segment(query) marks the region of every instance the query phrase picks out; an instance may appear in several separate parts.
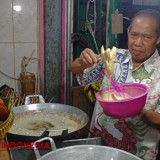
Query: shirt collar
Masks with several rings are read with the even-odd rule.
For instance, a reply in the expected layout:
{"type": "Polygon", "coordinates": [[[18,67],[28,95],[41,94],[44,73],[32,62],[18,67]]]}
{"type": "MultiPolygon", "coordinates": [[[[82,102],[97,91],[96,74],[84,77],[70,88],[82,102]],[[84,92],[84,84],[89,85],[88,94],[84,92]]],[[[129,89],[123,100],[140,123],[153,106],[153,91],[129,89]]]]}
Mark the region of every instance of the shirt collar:
{"type": "Polygon", "coordinates": [[[144,62],[144,66],[147,72],[150,73],[152,71],[154,64],[153,62],[157,61],[155,60],[158,59],[159,55],[158,50],[156,50],[152,56],[144,62]]]}
{"type": "MultiPolygon", "coordinates": [[[[144,62],[137,68],[135,70],[142,66],[143,64],[145,69],[149,74],[152,70],[154,65],[153,63],[155,60],[156,59],[159,57],[159,54],[157,49],[156,49],[153,55],[148,59],[144,62]]],[[[130,58],[128,60],[130,64],[130,69],[133,69],[133,64],[131,56],[127,57],[130,58]]]]}

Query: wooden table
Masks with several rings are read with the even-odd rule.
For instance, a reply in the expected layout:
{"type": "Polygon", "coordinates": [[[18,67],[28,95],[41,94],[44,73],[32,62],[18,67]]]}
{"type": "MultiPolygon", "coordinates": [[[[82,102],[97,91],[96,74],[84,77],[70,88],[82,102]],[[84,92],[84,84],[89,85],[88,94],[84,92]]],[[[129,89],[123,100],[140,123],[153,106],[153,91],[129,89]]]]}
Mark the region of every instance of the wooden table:
{"type": "Polygon", "coordinates": [[[2,143],[6,141],[3,140],[1,141],[0,142],[0,160],[11,160],[10,157],[9,152],[7,148],[2,148],[2,143]]]}

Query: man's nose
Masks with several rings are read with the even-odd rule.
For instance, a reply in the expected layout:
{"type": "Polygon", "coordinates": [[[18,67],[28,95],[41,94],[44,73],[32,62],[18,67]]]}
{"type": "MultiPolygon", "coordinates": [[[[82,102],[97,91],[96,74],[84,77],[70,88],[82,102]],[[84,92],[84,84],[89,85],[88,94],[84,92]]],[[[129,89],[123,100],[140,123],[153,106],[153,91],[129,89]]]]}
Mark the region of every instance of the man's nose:
{"type": "Polygon", "coordinates": [[[143,42],[142,36],[138,36],[135,42],[135,45],[140,46],[142,46],[142,42],[143,42]]]}

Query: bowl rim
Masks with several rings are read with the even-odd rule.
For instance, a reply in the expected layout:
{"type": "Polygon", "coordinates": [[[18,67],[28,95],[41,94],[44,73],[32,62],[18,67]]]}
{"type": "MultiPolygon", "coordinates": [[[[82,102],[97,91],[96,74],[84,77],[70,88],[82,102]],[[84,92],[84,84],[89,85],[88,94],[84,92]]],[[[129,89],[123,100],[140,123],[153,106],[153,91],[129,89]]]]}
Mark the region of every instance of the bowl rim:
{"type": "MultiPolygon", "coordinates": [[[[148,94],[149,89],[148,88],[145,84],[137,83],[122,83],[124,84],[119,84],[119,87],[122,88],[124,87],[122,86],[130,86],[134,84],[134,85],[143,87],[145,90],[145,92],[140,95],[136,96],[133,98],[132,97],[128,99],[116,100],[103,100],[100,95],[100,93],[104,92],[102,91],[106,91],[110,88],[106,87],[105,87],[101,89],[97,92],[95,94],[97,100],[103,102],[111,103],[115,102],[113,103],[125,102],[132,101],[136,98],[139,98],[144,96],[148,94]]],[[[112,87],[111,85],[110,89],[114,89],[113,85],[112,87]]]]}

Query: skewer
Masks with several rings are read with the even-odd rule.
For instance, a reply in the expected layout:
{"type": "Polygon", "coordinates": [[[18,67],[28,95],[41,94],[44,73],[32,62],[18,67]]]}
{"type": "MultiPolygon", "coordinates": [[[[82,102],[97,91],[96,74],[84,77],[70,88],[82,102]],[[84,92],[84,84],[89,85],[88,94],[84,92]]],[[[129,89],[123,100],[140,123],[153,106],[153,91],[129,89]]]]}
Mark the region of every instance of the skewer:
{"type": "Polygon", "coordinates": [[[116,47],[113,47],[111,51],[109,47],[105,52],[103,45],[101,48],[101,54],[105,67],[105,69],[103,71],[105,75],[107,78],[107,82],[109,89],[108,91],[110,92],[111,83],[114,88],[114,90],[117,92],[114,92],[110,95],[111,94],[107,94],[108,100],[109,98],[109,96],[112,96],[113,100],[117,100],[116,99],[118,100],[120,98],[132,98],[127,94],[122,92],[121,87],[120,89],[118,85],[111,76],[113,74],[114,70],[114,65],[116,61],[116,47]]]}

